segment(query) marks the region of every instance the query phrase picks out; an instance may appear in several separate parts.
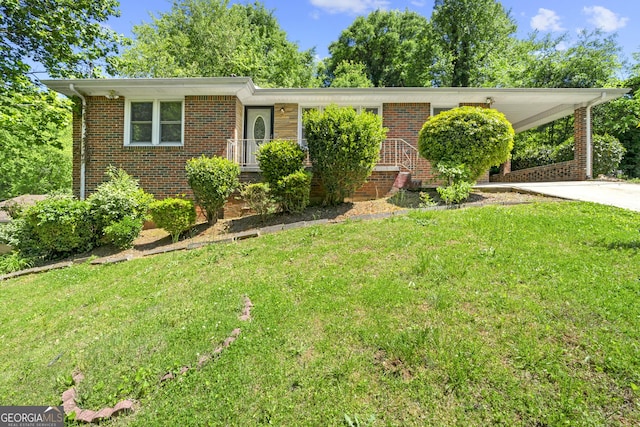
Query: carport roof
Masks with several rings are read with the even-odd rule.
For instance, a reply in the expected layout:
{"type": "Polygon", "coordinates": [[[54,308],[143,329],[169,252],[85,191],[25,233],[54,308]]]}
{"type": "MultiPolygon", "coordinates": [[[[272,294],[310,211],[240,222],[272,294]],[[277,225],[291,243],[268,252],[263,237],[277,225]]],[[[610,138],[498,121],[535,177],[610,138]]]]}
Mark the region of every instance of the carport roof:
{"type": "Polygon", "coordinates": [[[92,79],[44,80],[44,84],[53,90],[69,96],[75,95],[74,89],[86,96],[122,96],[126,98],[147,98],[178,97],[196,95],[235,95],[245,105],[272,105],[276,103],[291,103],[309,106],[332,103],[347,105],[376,105],[386,103],[429,103],[436,108],[454,107],[462,103],[484,103],[491,98],[492,107],[502,112],[513,125],[517,133],[572,114],[579,107],[598,105],[623,96],[630,90],[623,88],[436,88],[399,88],[395,87],[379,88],[260,88],[255,86],[249,77],[207,77],[203,78],[122,79],[92,79]]]}

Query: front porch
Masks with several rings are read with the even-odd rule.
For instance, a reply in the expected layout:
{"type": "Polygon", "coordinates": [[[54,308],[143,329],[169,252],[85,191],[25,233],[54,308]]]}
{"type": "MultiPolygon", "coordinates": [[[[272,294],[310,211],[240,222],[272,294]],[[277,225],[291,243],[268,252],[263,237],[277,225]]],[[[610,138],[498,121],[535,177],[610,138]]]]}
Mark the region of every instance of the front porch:
{"type": "MultiPolygon", "coordinates": [[[[380,148],[380,158],[373,171],[392,171],[413,173],[417,170],[419,158],[417,147],[401,138],[390,138],[383,141],[380,148]]],[[[259,146],[272,140],[267,138],[262,140],[252,139],[227,139],[227,159],[238,164],[243,172],[259,172],[260,170],[256,157],[259,146]]],[[[310,168],[311,164],[308,154],[306,140],[283,138],[283,140],[295,141],[297,143],[307,151],[307,157],[304,164],[310,168]]]]}

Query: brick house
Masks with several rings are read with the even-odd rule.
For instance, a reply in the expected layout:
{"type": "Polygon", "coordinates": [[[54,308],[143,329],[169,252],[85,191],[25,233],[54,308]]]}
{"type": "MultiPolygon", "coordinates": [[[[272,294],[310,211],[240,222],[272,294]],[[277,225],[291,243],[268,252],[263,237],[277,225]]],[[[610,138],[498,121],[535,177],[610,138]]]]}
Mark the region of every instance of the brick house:
{"type": "Polygon", "coordinates": [[[575,127],[576,155],[573,161],[511,173],[508,163],[491,180],[514,181],[584,180],[591,176],[590,143],[590,107],[623,96],[627,89],[520,89],[498,88],[264,88],[255,87],[250,78],[233,77],[226,78],[114,79],[47,80],[43,83],[55,91],[77,99],[73,127],[73,190],[81,198],[87,197],[104,179],[107,167],[111,165],[124,169],[139,180],[142,187],[159,198],[190,193],[184,169],[186,161],[203,154],[223,156],[240,163],[243,180],[257,179],[259,171],[254,154],[259,143],[271,139],[305,140],[300,117],[307,108],[322,108],[329,104],[347,105],[381,115],[389,133],[381,148],[381,158],[370,179],[356,194],[356,198],[370,198],[387,194],[400,174],[428,183],[433,176],[429,163],[417,155],[417,134],[428,117],[444,110],[464,105],[495,108],[504,113],[517,133],[572,114],[576,116],[575,127]]]}

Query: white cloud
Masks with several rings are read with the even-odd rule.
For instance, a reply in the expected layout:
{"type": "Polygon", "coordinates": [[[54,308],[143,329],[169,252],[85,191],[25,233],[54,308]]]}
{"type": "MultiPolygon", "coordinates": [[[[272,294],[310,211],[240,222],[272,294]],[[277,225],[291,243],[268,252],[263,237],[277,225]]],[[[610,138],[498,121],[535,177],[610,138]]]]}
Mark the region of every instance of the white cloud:
{"type": "Polygon", "coordinates": [[[320,19],[320,12],[317,10],[313,10],[309,15],[312,19],[316,20],[320,19]]]}
{"type": "Polygon", "coordinates": [[[560,41],[555,47],[556,51],[566,51],[569,47],[568,43],[564,41],[560,41]]]}
{"type": "Polygon", "coordinates": [[[386,9],[390,2],[387,0],[310,0],[310,3],[314,6],[327,12],[332,14],[343,13],[360,14],[377,9],[386,9]]]}
{"type": "Polygon", "coordinates": [[[590,23],[606,32],[612,32],[624,27],[630,18],[625,17],[621,17],[617,14],[606,8],[601,6],[583,7],[583,13],[589,16],[588,21],[590,23]]]}
{"type": "Polygon", "coordinates": [[[561,24],[560,18],[555,11],[543,8],[540,8],[537,15],[530,19],[530,23],[531,27],[536,30],[543,31],[563,31],[564,29],[561,24]]]}
{"type": "Polygon", "coordinates": [[[419,7],[423,7],[427,4],[426,3],[425,1],[420,1],[415,0],[411,1],[411,3],[413,6],[419,7]]]}

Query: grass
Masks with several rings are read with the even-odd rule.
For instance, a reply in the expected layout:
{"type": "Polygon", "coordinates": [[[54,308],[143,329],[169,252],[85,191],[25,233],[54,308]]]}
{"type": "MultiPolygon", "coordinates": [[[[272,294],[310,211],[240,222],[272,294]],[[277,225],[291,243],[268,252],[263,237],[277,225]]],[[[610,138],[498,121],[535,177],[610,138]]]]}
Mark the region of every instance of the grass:
{"type": "Polygon", "coordinates": [[[97,409],[125,398],[139,399],[140,410],[108,424],[113,426],[184,425],[524,425],[634,425],[640,423],[640,214],[592,204],[567,202],[418,213],[381,221],[346,223],[293,230],[256,239],[99,267],[86,265],[0,282],[0,404],[41,405],[58,404],[75,367],[87,376],[79,388],[83,407],[97,409]],[[240,337],[214,361],[173,381],[159,384],[159,377],[184,365],[194,366],[200,354],[209,352],[236,327],[243,328],[240,337]],[[250,324],[237,320],[246,294],[255,304],[250,324]]]}

